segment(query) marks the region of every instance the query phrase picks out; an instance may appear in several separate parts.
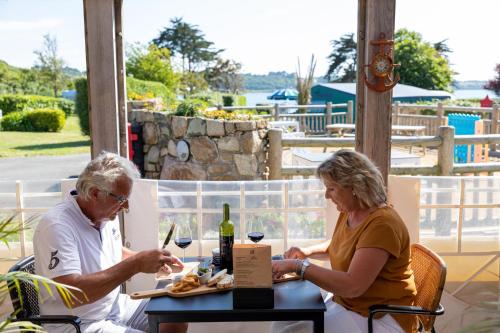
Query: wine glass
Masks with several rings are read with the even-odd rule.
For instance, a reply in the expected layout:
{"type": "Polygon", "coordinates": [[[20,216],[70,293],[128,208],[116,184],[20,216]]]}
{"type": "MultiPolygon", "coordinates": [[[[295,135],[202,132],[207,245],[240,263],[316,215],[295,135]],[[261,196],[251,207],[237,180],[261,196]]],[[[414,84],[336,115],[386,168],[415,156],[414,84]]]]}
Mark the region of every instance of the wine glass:
{"type": "Polygon", "coordinates": [[[183,260],[181,261],[185,262],[185,250],[192,242],[192,235],[191,230],[189,225],[189,221],[185,221],[187,222],[177,224],[176,226],[175,233],[175,237],[174,241],[177,246],[182,249],[183,249],[183,260]]]}
{"type": "Polygon", "coordinates": [[[250,240],[255,243],[257,243],[263,239],[264,237],[264,231],[263,224],[261,219],[255,219],[257,220],[252,220],[250,221],[248,231],[249,231],[247,235],[250,240]]]}

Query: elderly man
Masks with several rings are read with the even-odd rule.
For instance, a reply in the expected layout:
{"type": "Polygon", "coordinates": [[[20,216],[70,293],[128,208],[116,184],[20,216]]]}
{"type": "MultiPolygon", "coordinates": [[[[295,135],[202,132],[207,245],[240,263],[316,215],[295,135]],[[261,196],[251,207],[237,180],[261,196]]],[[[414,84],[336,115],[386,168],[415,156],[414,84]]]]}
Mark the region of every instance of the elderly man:
{"type": "MultiPolygon", "coordinates": [[[[134,165],[129,161],[115,154],[103,152],[89,163],[78,179],[75,190],[62,202],[45,214],[35,230],[34,241],[35,267],[37,274],[50,278],[58,282],[79,288],[84,294],[76,293],[81,302],[76,301],[71,310],[67,309],[61,300],[50,298],[41,305],[41,314],[74,314],[82,319],[82,332],[143,332],[148,330],[148,324],[144,309],[147,301],[131,300],[128,295],[120,294],[120,285],[138,273],[155,273],[171,264],[183,266],[180,260],[166,250],[158,249],[143,251],[137,253],[123,247],[117,216],[120,211],[128,209],[128,198],[131,192],[134,180],[140,176],[134,165]]],[[[187,324],[163,324],[160,328],[162,332],[186,332],[187,324]]],[[[66,325],[46,325],[50,332],[71,332],[73,328],[66,325]]]]}

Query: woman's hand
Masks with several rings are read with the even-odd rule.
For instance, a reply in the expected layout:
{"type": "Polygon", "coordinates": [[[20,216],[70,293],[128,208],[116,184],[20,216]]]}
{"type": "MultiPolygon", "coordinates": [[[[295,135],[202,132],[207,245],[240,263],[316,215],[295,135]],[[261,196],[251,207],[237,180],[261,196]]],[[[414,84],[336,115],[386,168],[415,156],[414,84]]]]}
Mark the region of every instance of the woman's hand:
{"type": "Polygon", "coordinates": [[[280,278],[285,274],[293,272],[296,272],[296,269],[298,265],[298,260],[294,259],[287,259],[283,260],[273,260],[272,263],[272,271],[273,279],[275,280],[280,278]]]}
{"type": "Polygon", "coordinates": [[[291,248],[287,250],[284,254],[284,258],[287,259],[304,259],[308,257],[311,253],[306,249],[305,249],[298,247],[291,247],[291,248]]]}

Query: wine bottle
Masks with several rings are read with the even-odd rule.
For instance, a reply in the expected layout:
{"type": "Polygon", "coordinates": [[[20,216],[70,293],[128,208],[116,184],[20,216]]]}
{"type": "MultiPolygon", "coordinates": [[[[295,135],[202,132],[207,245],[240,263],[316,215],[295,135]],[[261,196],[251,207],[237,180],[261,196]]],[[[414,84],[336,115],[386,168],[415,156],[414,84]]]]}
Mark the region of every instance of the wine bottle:
{"type": "Polygon", "coordinates": [[[227,269],[228,273],[232,273],[233,267],[232,249],[234,242],[234,224],[230,221],[229,216],[230,211],[229,204],[224,203],[223,208],[223,219],[219,225],[219,241],[221,264],[221,269],[227,269]]]}

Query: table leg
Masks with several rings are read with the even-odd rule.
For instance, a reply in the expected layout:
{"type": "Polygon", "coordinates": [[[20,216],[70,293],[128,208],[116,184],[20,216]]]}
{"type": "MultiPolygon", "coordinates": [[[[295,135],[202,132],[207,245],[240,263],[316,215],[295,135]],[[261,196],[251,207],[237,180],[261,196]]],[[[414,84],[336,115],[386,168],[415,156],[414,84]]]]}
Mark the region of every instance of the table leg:
{"type": "Polygon", "coordinates": [[[149,315],[148,318],[149,328],[149,332],[152,333],[158,333],[159,329],[159,322],[157,317],[155,316],[149,315]]]}
{"type": "Polygon", "coordinates": [[[322,313],[315,315],[313,321],[313,332],[316,333],[324,333],[324,314],[322,313]]]}

